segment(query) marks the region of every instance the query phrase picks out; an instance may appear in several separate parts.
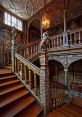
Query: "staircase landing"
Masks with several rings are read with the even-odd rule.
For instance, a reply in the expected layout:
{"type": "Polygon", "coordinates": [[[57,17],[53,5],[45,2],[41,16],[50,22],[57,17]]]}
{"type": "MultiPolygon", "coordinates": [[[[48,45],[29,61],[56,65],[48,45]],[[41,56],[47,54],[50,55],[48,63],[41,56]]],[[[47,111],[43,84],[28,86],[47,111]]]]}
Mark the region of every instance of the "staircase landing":
{"type": "Polygon", "coordinates": [[[6,66],[2,68],[0,68],[0,76],[1,74],[12,73],[11,65],[7,65],[9,66],[6,66]]]}
{"type": "Polygon", "coordinates": [[[52,112],[49,113],[47,117],[82,117],[82,108],[79,107],[72,104],[66,104],[58,108],[52,112]]]}

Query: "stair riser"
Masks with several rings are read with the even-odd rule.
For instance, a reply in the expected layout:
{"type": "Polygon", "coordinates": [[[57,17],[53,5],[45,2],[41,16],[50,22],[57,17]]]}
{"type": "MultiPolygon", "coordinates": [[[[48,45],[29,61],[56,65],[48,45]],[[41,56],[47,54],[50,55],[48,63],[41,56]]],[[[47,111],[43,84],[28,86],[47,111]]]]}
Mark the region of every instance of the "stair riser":
{"type": "Polygon", "coordinates": [[[0,74],[0,77],[9,76],[14,74],[12,73],[7,73],[3,74],[0,74]]]}
{"type": "Polygon", "coordinates": [[[12,91],[6,93],[2,95],[0,95],[0,98],[4,98],[2,97],[7,96],[20,91],[24,89],[24,85],[23,87],[21,87],[12,91]]]}
{"type": "Polygon", "coordinates": [[[7,81],[16,79],[16,77],[12,77],[10,78],[0,79],[0,83],[5,82],[7,81]]]}
{"type": "MultiPolygon", "coordinates": [[[[7,109],[9,108],[7,107],[12,107],[13,104],[17,104],[18,102],[23,100],[24,98],[30,96],[28,94],[24,96],[19,99],[18,99],[14,101],[9,104],[8,104],[2,108],[0,110],[1,113],[4,113],[4,110],[7,109]]],[[[29,107],[28,108],[32,107],[31,106],[31,104],[27,106],[29,107]]],[[[21,113],[19,112],[16,114],[15,115],[17,115],[19,113],[21,113]]],[[[32,102],[32,105],[34,103],[36,102],[32,102]]],[[[16,116],[14,116],[14,117],[15,117],[16,116]]]]}
{"type": "Polygon", "coordinates": [[[4,89],[8,87],[14,86],[15,85],[20,84],[20,81],[16,82],[8,84],[1,86],[0,85],[0,89],[4,89]]]}
{"type": "Polygon", "coordinates": [[[43,112],[42,110],[37,116],[38,117],[44,117],[43,112]]]}
{"type": "Polygon", "coordinates": [[[13,117],[19,117],[19,114],[23,112],[22,111],[27,110],[28,110],[37,102],[35,101],[34,101],[24,109],[13,117]]]}
{"type": "MultiPolygon", "coordinates": [[[[20,100],[24,98],[29,96],[29,94],[26,94],[22,96],[15,100],[11,102],[6,105],[5,105],[2,107],[1,108],[2,110],[7,107],[7,106],[12,104],[13,103],[17,103],[19,99],[20,100]]],[[[19,93],[19,92],[18,91],[18,93],[19,93]]]]}

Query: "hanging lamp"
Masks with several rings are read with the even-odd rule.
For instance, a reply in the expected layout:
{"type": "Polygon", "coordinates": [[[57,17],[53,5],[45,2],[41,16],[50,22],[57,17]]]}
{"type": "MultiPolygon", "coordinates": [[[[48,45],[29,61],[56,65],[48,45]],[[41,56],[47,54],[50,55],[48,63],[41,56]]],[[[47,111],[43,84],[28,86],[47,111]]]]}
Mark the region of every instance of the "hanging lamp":
{"type": "Polygon", "coordinates": [[[42,28],[44,29],[48,29],[50,26],[50,16],[47,14],[46,9],[46,0],[44,0],[45,12],[42,16],[42,28]]]}

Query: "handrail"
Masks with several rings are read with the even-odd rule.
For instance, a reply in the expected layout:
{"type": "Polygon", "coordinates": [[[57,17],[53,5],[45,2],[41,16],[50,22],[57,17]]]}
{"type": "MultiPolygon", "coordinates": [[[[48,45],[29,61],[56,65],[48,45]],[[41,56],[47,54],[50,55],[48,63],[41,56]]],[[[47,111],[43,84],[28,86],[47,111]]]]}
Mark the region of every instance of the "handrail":
{"type": "Polygon", "coordinates": [[[71,90],[74,91],[81,93],[82,93],[82,83],[72,82],[71,83],[71,90]]]}
{"type": "Polygon", "coordinates": [[[16,53],[15,52],[15,57],[27,66],[30,68],[28,69],[30,69],[36,73],[38,76],[40,73],[40,69],[33,64],[28,60],[27,60],[23,57],[20,55],[16,53]]]}

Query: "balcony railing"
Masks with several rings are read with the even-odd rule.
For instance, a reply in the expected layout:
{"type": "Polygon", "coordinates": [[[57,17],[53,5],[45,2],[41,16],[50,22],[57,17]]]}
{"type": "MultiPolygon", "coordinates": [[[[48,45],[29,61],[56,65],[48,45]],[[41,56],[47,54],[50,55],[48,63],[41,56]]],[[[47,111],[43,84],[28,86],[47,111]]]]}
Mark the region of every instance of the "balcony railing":
{"type": "MultiPolygon", "coordinates": [[[[68,47],[71,47],[75,45],[78,47],[81,43],[82,45],[82,28],[78,28],[80,29],[77,29],[70,31],[67,32],[68,38],[68,47]]],[[[57,49],[55,48],[61,48],[62,47],[63,48],[64,47],[63,42],[63,34],[58,34],[60,35],[56,35],[52,37],[51,37],[50,41],[51,41],[49,45],[49,49],[55,49],[53,48],[57,49]]]]}
{"type": "MultiPolygon", "coordinates": [[[[64,46],[63,35],[63,33],[56,35],[50,37],[50,41],[49,46],[47,49],[48,51],[52,51],[61,50],[63,51],[63,48],[65,51],[65,47],[67,49],[71,48],[69,49],[76,48],[81,48],[82,44],[82,28],[78,28],[80,29],[77,29],[70,31],[67,32],[68,39],[68,43],[67,46],[64,46]]],[[[40,41],[35,41],[33,42],[32,42],[26,45],[20,46],[17,48],[18,53],[25,57],[26,58],[30,59],[34,57],[34,56],[39,54],[40,50],[39,44],[40,46],[40,41]]]]}

